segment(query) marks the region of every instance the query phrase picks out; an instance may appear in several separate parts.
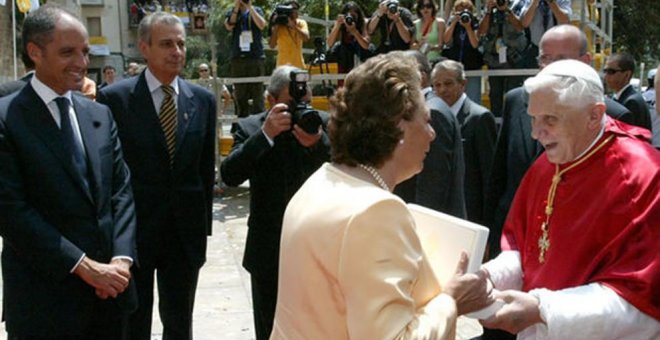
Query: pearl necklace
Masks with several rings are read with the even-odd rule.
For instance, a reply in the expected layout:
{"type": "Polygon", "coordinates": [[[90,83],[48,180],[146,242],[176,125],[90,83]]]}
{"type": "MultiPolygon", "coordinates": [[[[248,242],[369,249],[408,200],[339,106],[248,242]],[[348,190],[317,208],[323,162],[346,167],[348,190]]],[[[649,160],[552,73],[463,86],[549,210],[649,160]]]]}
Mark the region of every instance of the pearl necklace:
{"type": "Polygon", "coordinates": [[[371,175],[381,188],[389,192],[390,188],[389,187],[381,176],[376,169],[371,166],[366,165],[362,164],[358,164],[358,166],[366,171],[371,175]]]}

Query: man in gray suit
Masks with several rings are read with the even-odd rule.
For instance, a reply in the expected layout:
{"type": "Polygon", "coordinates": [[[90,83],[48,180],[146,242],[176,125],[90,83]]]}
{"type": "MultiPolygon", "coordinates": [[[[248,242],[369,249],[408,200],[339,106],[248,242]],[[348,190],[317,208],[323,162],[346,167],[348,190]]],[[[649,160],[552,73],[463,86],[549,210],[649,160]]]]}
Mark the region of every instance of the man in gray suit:
{"type": "Polygon", "coordinates": [[[407,202],[414,203],[455,216],[461,218],[466,218],[464,187],[465,170],[462,140],[460,132],[460,127],[456,118],[445,103],[435,95],[430,85],[431,67],[425,55],[415,49],[403,52],[408,56],[416,59],[422,78],[422,91],[431,116],[431,125],[436,133],[436,137],[431,143],[422,171],[418,174],[396,186],[393,192],[407,202]]]}
{"type": "Polygon", "coordinates": [[[431,75],[432,83],[435,92],[449,107],[451,113],[455,115],[461,129],[465,166],[465,177],[464,182],[467,213],[467,219],[476,223],[484,224],[483,218],[486,189],[495,148],[496,134],[496,126],[493,114],[484,107],[470,100],[465,93],[466,78],[462,63],[451,60],[444,60],[435,65],[431,75]]]}

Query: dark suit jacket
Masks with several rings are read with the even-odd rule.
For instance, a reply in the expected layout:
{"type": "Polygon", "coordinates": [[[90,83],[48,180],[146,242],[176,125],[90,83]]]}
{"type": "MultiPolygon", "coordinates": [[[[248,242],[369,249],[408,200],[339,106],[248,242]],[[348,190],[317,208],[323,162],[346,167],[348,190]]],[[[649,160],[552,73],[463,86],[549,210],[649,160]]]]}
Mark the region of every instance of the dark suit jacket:
{"type": "Polygon", "coordinates": [[[324,132],[321,140],[311,148],[306,148],[300,145],[290,132],[285,132],[274,138],[274,145],[271,147],[261,129],[268,112],[265,112],[240,119],[234,133],[234,144],[230,153],[220,166],[223,182],[230,186],[237,186],[249,179],[250,183],[250,215],[248,219],[248,232],[243,261],[243,265],[251,274],[263,276],[276,280],[278,266],[280,238],[283,215],[288,202],[308,177],[329,159],[329,140],[324,132]]]}
{"type": "Polygon", "coordinates": [[[0,84],[0,98],[16,92],[24,87],[32,78],[34,72],[30,72],[19,79],[0,84]]]}
{"type": "Polygon", "coordinates": [[[435,131],[437,137],[431,143],[429,151],[424,161],[424,167],[420,173],[396,186],[394,193],[400,196],[404,201],[417,204],[461,218],[467,218],[465,205],[464,186],[465,167],[462,140],[459,125],[455,117],[445,103],[435,96],[431,95],[426,97],[426,103],[430,110],[431,118],[431,125],[435,131]]]}
{"type": "MultiPolygon", "coordinates": [[[[70,272],[83,254],[98,262],[109,263],[112,257],[121,255],[136,258],[135,239],[135,215],[128,168],[124,162],[115,124],[108,108],[76,95],[72,98],[86,152],[90,172],[89,187],[84,185],[82,176],[75,168],[71,155],[65,151],[61,133],[47,107],[29,83],[19,93],[0,99],[0,212],[0,233],[3,239],[2,263],[4,316],[8,332],[18,335],[56,337],[67,332],[84,329],[94,316],[93,308],[99,301],[93,288],[70,272]]],[[[135,295],[127,294],[126,300],[119,299],[127,309],[135,307],[135,295]]]]}
{"type": "Polygon", "coordinates": [[[166,233],[177,233],[191,266],[198,268],[205,262],[207,235],[211,232],[215,155],[216,103],[212,94],[205,89],[178,79],[179,90],[177,112],[178,119],[175,154],[172,168],[170,168],[165,138],[143,72],[140,76],[126,79],[102,89],[97,95],[97,101],[109,106],[117,123],[126,161],[132,173],[132,184],[136,203],[138,248],[140,252],[139,262],[152,266],[159,251],[168,245],[164,244],[160,236],[166,233]]]}
{"type": "Polygon", "coordinates": [[[484,204],[495,148],[497,130],[494,115],[484,107],[477,104],[466,98],[463,105],[457,115],[458,122],[461,127],[465,165],[465,197],[468,220],[484,225],[484,204]]]}
{"type": "MultiPolygon", "coordinates": [[[[500,253],[500,239],[502,228],[507,216],[511,204],[518,187],[527,170],[539,155],[544,151],[542,146],[531,137],[532,130],[530,117],[527,112],[529,96],[521,86],[510,91],[505,95],[503,110],[503,121],[498,136],[486,201],[485,215],[486,225],[490,228],[489,241],[491,258],[500,253]]],[[[606,107],[606,114],[616,119],[629,123],[633,116],[629,110],[620,104],[606,97],[605,101],[606,107]]]]}
{"type": "Polygon", "coordinates": [[[648,107],[642,95],[635,90],[632,86],[628,86],[616,101],[622,104],[632,112],[633,118],[629,121],[627,123],[645,128],[651,131],[652,127],[651,118],[648,107]]]}

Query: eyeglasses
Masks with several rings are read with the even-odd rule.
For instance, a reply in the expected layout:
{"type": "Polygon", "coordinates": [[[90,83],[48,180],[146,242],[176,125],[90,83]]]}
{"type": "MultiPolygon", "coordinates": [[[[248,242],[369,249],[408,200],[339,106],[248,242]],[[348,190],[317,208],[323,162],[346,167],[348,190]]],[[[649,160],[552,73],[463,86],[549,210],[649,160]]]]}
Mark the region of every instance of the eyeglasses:
{"type": "Polygon", "coordinates": [[[429,3],[428,3],[421,5],[421,8],[432,9],[433,9],[434,5],[433,7],[433,4],[429,3]]]}
{"type": "Polygon", "coordinates": [[[612,75],[619,72],[624,72],[624,70],[623,69],[619,69],[605,68],[603,71],[605,74],[612,75]]]}

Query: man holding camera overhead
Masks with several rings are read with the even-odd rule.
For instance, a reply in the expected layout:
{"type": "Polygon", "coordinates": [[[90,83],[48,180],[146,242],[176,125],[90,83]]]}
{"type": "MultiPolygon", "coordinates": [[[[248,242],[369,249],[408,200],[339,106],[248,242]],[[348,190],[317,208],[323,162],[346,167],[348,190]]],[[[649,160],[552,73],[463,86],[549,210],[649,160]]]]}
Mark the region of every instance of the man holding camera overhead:
{"type": "MultiPolygon", "coordinates": [[[[230,77],[256,77],[263,76],[265,72],[264,65],[265,57],[262,40],[262,31],[265,27],[264,12],[260,7],[252,5],[252,0],[235,0],[234,5],[226,14],[225,28],[231,32],[231,52],[230,77]]],[[[244,117],[264,110],[263,83],[243,83],[234,85],[234,93],[237,105],[237,116],[244,117]]]]}
{"type": "Polygon", "coordinates": [[[385,0],[380,2],[378,8],[369,21],[367,28],[369,35],[373,35],[377,29],[380,33],[380,43],[375,54],[385,53],[396,50],[408,50],[415,31],[412,14],[408,9],[399,6],[399,0],[385,0]]]}
{"type": "Polygon", "coordinates": [[[238,186],[246,180],[250,180],[250,213],[248,221],[248,232],[243,261],[243,265],[251,276],[252,298],[256,340],[268,339],[272,329],[276,304],[278,275],[278,266],[281,226],[285,209],[290,199],[310,175],[329,159],[329,141],[324,129],[326,119],[305,104],[310,95],[307,83],[309,77],[308,73],[290,65],[285,65],[274,69],[267,91],[270,111],[240,119],[234,135],[234,145],[229,155],[221,165],[222,180],[229,186],[238,186]]]}
{"type": "Polygon", "coordinates": [[[303,47],[303,42],[309,40],[310,37],[306,21],[298,18],[300,5],[297,1],[293,0],[276,6],[276,8],[271,17],[270,22],[271,27],[270,32],[269,46],[274,49],[277,48],[278,52],[276,65],[279,66],[289,64],[302,69],[305,68],[302,51],[303,47]]]}
{"type": "Polygon", "coordinates": [[[530,38],[534,48],[533,58],[538,56],[538,47],[542,36],[547,30],[557,25],[568,24],[572,13],[571,4],[571,0],[514,0],[511,7],[515,13],[519,16],[523,26],[528,29],[530,38]]]}

